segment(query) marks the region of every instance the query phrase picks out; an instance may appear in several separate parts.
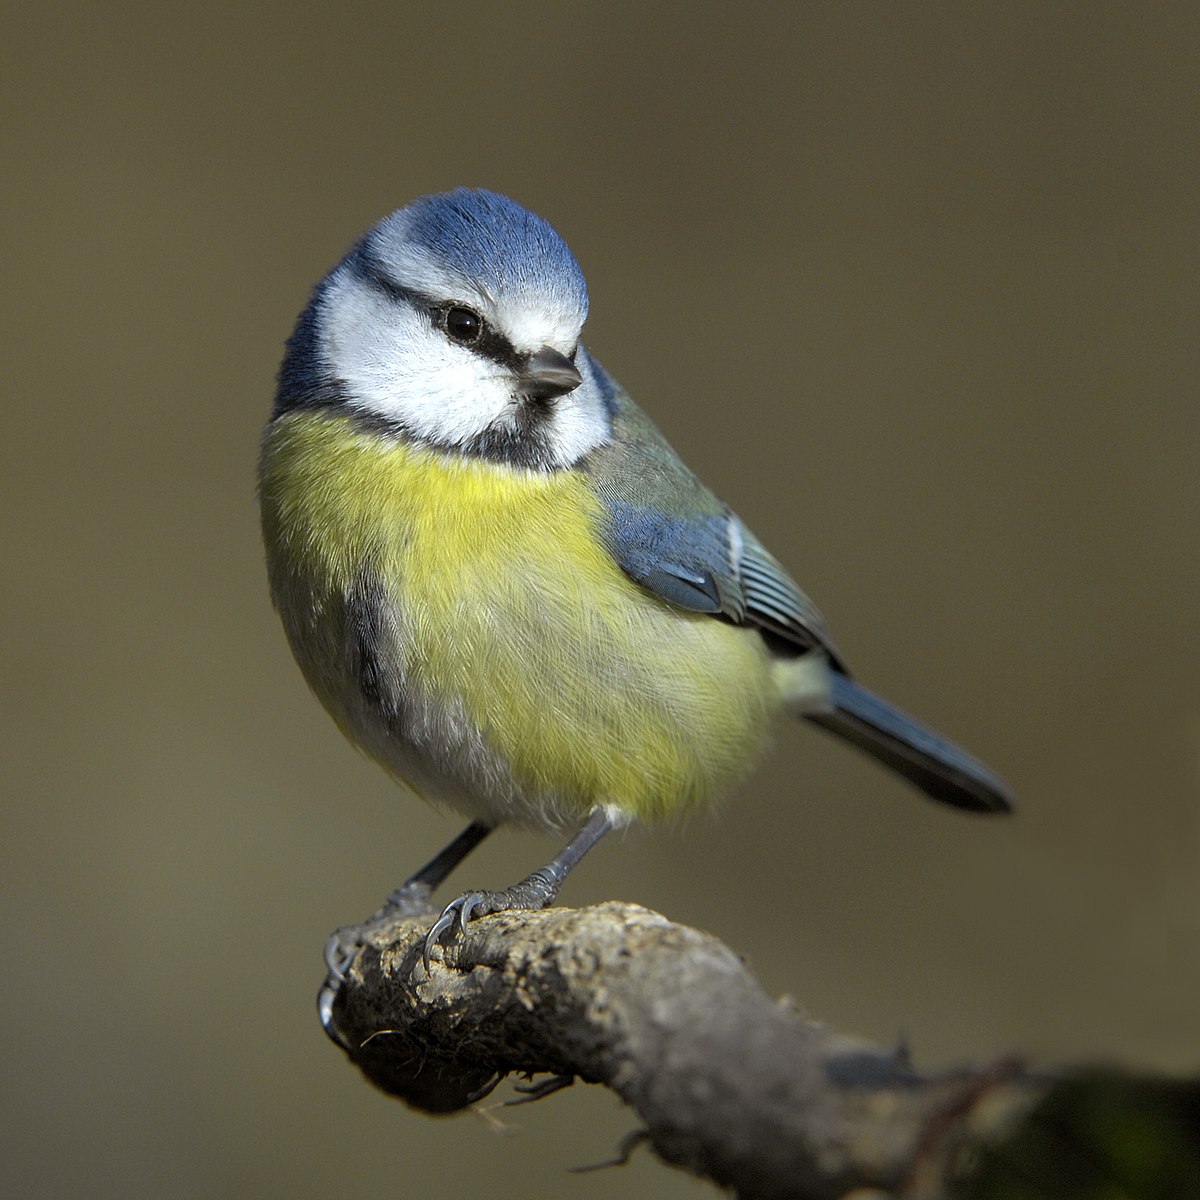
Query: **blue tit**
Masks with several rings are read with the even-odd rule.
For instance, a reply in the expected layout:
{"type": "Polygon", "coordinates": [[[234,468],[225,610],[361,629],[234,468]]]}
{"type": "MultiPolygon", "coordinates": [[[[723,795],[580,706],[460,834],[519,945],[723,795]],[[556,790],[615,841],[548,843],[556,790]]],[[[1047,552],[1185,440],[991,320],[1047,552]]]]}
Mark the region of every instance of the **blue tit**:
{"type": "Polygon", "coordinates": [[[657,821],[706,807],[756,766],[780,718],[797,714],[866,752],[936,800],[977,813],[1009,810],[1009,789],[977,760],[853,681],[818,611],[743,522],[686,467],[651,421],[580,343],[589,304],[583,275],[570,250],[548,222],[491,191],[462,189],[417,200],[377,223],[316,287],[288,342],[262,447],[259,484],[271,594],[303,674],[346,737],[415,791],[467,814],[471,826],[406,885],[426,890],[436,885],[489,831],[504,823],[575,832],[562,854],[512,888],[460,896],[431,930],[428,945],[475,915],[548,904],[569,870],[608,830],[636,821],[657,821]]]}

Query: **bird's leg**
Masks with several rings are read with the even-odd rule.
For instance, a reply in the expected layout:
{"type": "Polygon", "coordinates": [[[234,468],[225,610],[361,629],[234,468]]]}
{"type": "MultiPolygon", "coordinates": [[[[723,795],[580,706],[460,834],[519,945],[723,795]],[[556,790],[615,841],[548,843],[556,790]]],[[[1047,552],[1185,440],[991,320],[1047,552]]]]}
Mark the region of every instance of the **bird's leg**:
{"type": "Polygon", "coordinates": [[[477,821],[472,823],[439,853],[388,896],[382,908],[362,924],[338,929],[328,939],[325,949],[325,959],[330,979],[340,982],[362,943],[364,931],[379,922],[407,915],[416,915],[427,908],[430,894],[468,854],[491,832],[492,826],[477,821]]]}
{"type": "Polygon", "coordinates": [[[440,885],[457,865],[492,831],[492,826],[477,821],[472,823],[447,846],[399,887],[390,893],[379,915],[400,915],[394,910],[417,911],[424,907],[432,891],[440,885]]]}
{"type": "Polygon", "coordinates": [[[564,879],[584,856],[613,826],[607,811],[600,807],[593,809],[586,822],[556,857],[521,881],[501,891],[478,891],[466,893],[447,906],[426,937],[423,952],[424,965],[428,974],[432,949],[446,932],[456,926],[461,934],[472,917],[513,910],[538,910],[552,903],[564,879]]]}

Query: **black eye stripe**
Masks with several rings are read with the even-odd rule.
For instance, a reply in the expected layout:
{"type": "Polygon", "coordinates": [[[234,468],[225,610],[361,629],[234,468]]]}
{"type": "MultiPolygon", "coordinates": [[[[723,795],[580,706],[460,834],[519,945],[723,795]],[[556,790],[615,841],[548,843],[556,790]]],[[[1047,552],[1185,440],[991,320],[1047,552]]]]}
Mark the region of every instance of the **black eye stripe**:
{"type": "Polygon", "coordinates": [[[517,370],[523,365],[524,357],[515,351],[510,341],[490,324],[474,309],[464,303],[452,301],[431,305],[431,313],[435,325],[455,344],[512,370],[517,370]],[[479,323],[478,331],[471,341],[455,335],[450,324],[457,322],[461,330],[462,313],[476,319],[479,323]]]}
{"type": "Polygon", "coordinates": [[[350,260],[351,267],[358,276],[394,300],[427,313],[433,325],[455,344],[513,371],[519,371],[524,364],[525,356],[517,353],[509,340],[484,319],[470,303],[456,300],[439,300],[420,291],[398,284],[391,279],[368,245],[360,246],[350,260]],[[473,343],[452,338],[447,331],[445,323],[447,315],[451,310],[464,310],[480,317],[482,327],[480,335],[473,343]]]}

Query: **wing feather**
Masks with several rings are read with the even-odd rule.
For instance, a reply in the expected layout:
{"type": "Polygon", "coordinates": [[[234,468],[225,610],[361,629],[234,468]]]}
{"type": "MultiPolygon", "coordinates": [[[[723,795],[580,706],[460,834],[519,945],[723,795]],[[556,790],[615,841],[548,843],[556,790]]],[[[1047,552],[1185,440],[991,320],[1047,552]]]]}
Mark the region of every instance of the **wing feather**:
{"type": "Polygon", "coordinates": [[[591,483],[605,510],[604,538],[615,559],[628,575],[668,604],[756,627],[772,636],[772,641],[800,653],[819,645],[840,665],[820,612],[728,506],[718,499],[683,463],[648,418],[594,361],[589,364],[608,391],[614,440],[590,453],[579,465],[591,483]]]}

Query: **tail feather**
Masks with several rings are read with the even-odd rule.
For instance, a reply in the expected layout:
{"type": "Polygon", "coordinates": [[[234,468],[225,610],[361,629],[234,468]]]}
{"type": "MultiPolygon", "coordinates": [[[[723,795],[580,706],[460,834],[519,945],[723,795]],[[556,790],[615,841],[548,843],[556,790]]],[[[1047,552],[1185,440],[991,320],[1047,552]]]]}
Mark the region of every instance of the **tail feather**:
{"type": "Polygon", "coordinates": [[[1012,795],[1006,784],[974,757],[835,670],[831,672],[830,709],[805,713],[807,720],[852,743],[911,782],[932,799],[975,812],[1002,813],[1012,810],[1012,795]]]}

